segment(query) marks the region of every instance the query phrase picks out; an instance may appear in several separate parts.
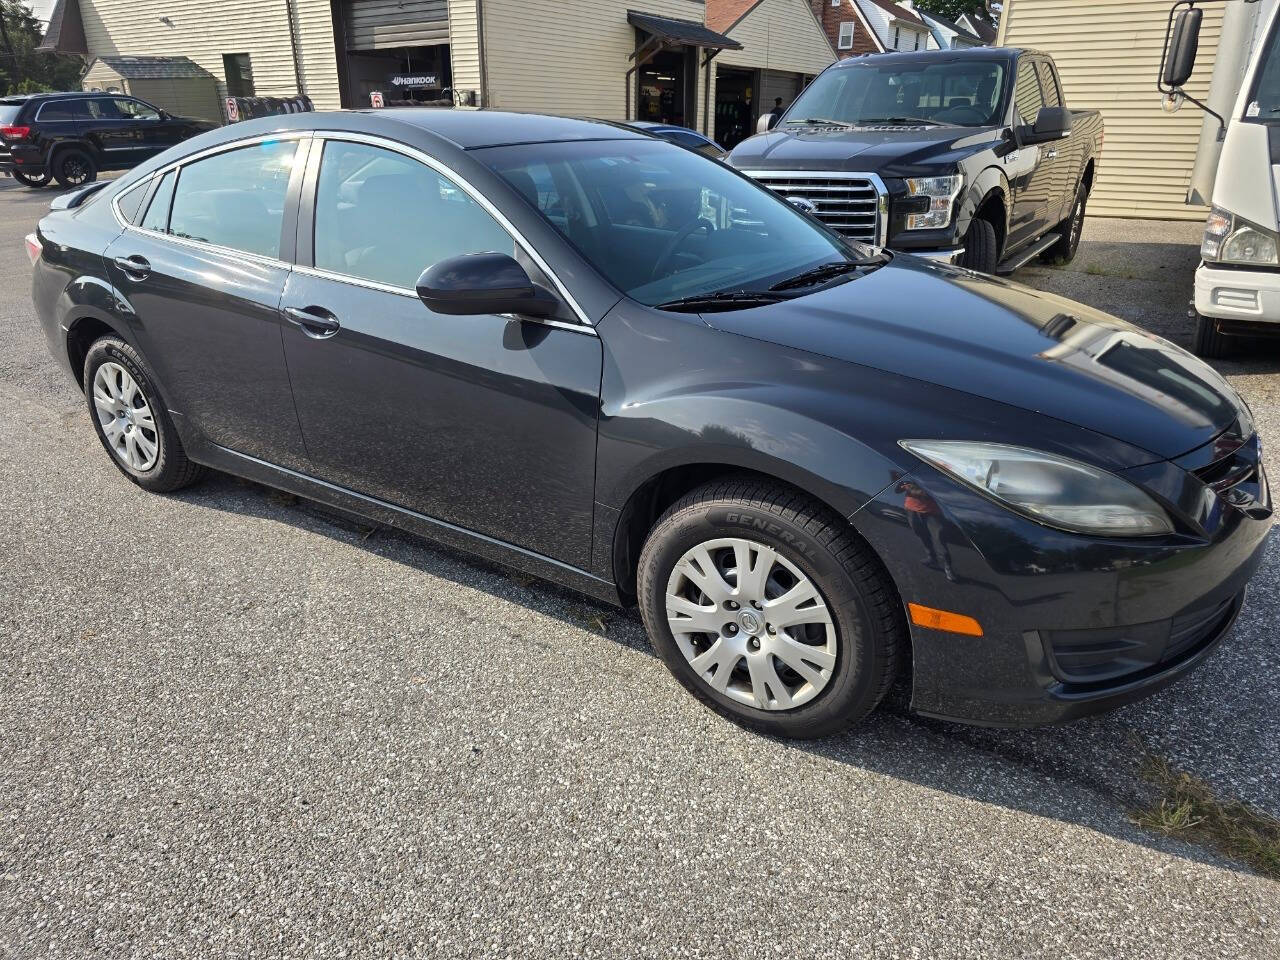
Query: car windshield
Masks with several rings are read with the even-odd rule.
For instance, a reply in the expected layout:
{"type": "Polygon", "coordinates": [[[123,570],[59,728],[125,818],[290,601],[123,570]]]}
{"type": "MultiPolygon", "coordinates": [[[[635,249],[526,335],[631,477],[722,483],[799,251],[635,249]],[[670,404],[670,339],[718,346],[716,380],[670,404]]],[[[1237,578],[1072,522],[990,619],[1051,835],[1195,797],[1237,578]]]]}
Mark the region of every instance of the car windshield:
{"type": "Polygon", "coordinates": [[[870,62],[825,71],[803,92],[786,114],[785,125],[839,124],[850,125],[929,123],[963,126],[986,126],[996,124],[1003,99],[1005,68],[1000,61],[955,60],[926,62],[914,60],[908,63],[870,62]]]}
{"type": "Polygon", "coordinates": [[[771,192],[702,155],[663,142],[637,139],[544,144],[483,149],[475,152],[520,193],[610,281],[629,296],[650,306],[715,295],[760,294],[825,264],[860,264],[875,256],[870,248],[844,238],[804,215],[771,192]]]}

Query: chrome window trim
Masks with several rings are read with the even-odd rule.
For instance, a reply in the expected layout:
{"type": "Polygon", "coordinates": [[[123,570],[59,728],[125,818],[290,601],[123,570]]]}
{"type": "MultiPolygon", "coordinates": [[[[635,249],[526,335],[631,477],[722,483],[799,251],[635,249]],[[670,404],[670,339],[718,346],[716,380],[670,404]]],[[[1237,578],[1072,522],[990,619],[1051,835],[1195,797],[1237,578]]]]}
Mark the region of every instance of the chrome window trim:
{"type": "Polygon", "coordinates": [[[888,195],[886,186],[878,174],[869,172],[824,170],[819,168],[805,170],[787,169],[783,170],[742,168],[740,172],[781,197],[768,183],[769,178],[784,179],[788,178],[841,179],[863,179],[871,183],[877,192],[877,209],[874,247],[878,250],[887,244],[887,209],[888,195]]]}
{"type": "Polygon", "coordinates": [[[138,233],[171,242],[180,245],[203,250],[233,259],[240,259],[255,263],[291,269],[294,265],[284,260],[203,241],[173,235],[125,223],[124,230],[138,233]]]}
{"type": "MultiPolygon", "coordinates": [[[[310,132],[316,139],[355,142],[390,150],[423,163],[448,182],[461,189],[494,219],[537,265],[551,281],[559,294],[579,318],[582,324],[594,333],[594,327],[585,312],[561,280],[518,229],[471,183],[441,162],[422,151],[406,144],[374,135],[319,129],[310,132]]],[[[350,275],[316,271],[332,279],[351,280],[350,275]]],[[[577,329],[577,325],[548,320],[548,325],[561,325],[569,329],[577,329]]],[[[389,287],[388,292],[405,292],[405,288],[389,287]]],[[[377,284],[374,289],[387,288],[387,285],[377,284]]],[[[408,295],[417,297],[416,291],[408,291],[408,295]]]]}

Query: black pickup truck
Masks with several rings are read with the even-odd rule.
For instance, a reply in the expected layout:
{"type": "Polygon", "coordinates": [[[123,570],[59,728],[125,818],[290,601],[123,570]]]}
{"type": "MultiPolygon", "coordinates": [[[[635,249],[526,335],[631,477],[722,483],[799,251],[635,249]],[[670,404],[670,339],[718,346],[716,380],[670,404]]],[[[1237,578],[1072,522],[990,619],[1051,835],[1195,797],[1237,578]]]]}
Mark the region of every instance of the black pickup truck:
{"type": "Polygon", "coordinates": [[[1104,127],[1098,111],[1066,109],[1055,63],[1042,52],[1012,48],[976,48],[962,50],[878,54],[841,60],[816,77],[771,131],[749,138],[734,149],[727,162],[778,192],[841,233],[873,245],[944,260],[987,273],[1009,273],[1036,256],[1063,263],[1075,256],[1088,197],[1098,172],[1104,127]]]}

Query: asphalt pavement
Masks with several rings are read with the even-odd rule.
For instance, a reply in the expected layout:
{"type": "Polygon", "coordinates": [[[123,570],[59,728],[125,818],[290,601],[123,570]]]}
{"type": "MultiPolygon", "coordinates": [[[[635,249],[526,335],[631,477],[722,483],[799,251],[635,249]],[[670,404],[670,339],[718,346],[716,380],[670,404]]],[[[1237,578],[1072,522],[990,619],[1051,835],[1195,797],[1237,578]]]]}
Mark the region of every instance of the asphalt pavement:
{"type": "MultiPolygon", "coordinates": [[[[95,439],[81,395],[51,362],[28,300],[29,269],[20,243],[53,194],[0,187],[0,643],[0,958],[530,957],[1273,958],[1280,953],[1280,886],[1205,849],[1138,829],[1129,812],[1147,797],[1136,767],[1146,749],[1207,780],[1219,792],[1280,814],[1280,656],[1276,540],[1235,633],[1193,678],[1143,703],[1065,727],[1026,732],[978,731],[884,710],[855,732],[802,746],[763,738],[722,721],[686,695],[652,654],[637,616],[397,533],[339,519],[292,498],[220,474],[174,497],[149,496],[119,476],[95,439]]],[[[1090,223],[1079,261],[1068,270],[1028,269],[1019,279],[1076,296],[1184,342],[1196,226],[1090,223]]],[[[1221,367],[1251,400],[1277,470],[1280,344],[1221,367]]]]}

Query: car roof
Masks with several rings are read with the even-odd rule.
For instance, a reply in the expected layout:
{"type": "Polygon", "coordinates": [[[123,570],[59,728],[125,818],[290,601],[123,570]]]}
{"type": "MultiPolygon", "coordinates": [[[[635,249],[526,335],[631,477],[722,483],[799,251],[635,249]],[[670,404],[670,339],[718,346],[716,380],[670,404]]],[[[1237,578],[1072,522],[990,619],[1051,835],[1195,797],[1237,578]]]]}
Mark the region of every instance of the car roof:
{"type": "Polygon", "coordinates": [[[70,98],[94,98],[117,97],[131,97],[127,94],[96,91],[64,91],[62,92],[41,92],[28,94],[10,95],[0,98],[0,103],[12,105],[43,100],[50,100],[70,98]]]}
{"type": "Polygon", "coordinates": [[[833,69],[844,69],[866,64],[882,65],[891,63],[900,64],[924,64],[933,62],[998,61],[1011,61],[1023,53],[1034,52],[1012,47],[973,47],[960,49],[919,51],[908,52],[904,51],[871,54],[843,59],[833,65],[833,69]]]}
{"type": "Polygon", "coordinates": [[[644,138],[644,134],[626,129],[604,121],[519,112],[409,107],[356,111],[417,126],[466,150],[488,147],[551,142],[644,138]]]}

